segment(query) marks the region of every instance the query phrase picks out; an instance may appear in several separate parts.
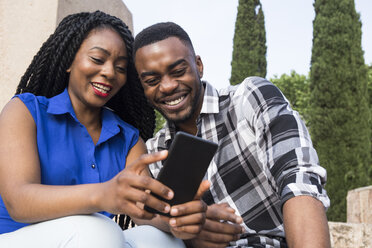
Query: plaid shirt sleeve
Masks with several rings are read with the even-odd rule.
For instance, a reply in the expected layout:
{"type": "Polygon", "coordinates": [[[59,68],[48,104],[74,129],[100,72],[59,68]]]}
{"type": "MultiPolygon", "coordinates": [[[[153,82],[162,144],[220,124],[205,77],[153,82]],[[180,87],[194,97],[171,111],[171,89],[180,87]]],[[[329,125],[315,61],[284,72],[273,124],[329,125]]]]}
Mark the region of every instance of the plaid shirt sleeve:
{"type": "Polygon", "coordinates": [[[240,109],[241,113],[248,121],[253,129],[256,137],[256,144],[258,157],[267,172],[268,178],[273,178],[273,184],[276,185],[282,204],[289,199],[295,196],[302,195],[309,195],[314,197],[321,201],[326,209],[331,204],[323,186],[326,181],[326,171],[323,167],[319,166],[318,156],[312,144],[309,133],[306,127],[297,112],[292,110],[289,103],[277,87],[266,80],[261,78],[254,77],[246,79],[242,86],[235,94],[238,99],[241,94],[241,104],[234,106],[245,106],[240,109]],[[251,107],[251,111],[247,111],[246,106],[251,107]]]}

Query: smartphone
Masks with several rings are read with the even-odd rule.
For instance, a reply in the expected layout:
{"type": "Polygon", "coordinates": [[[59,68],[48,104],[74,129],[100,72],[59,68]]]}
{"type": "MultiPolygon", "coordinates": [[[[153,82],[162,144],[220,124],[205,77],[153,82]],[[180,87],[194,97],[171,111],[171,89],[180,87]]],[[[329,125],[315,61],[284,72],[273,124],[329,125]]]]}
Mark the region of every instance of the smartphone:
{"type": "MultiPolygon", "coordinates": [[[[215,143],[192,135],[181,131],[177,132],[168,152],[168,157],[163,162],[163,166],[157,178],[157,180],[172,189],[174,193],[174,198],[170,200],[166,200],[154,194],[157,198],[169,203],[171,206],[181,204],[193,200],[196,194],[200,184],[218,147],[219,146],[215,143]]],[[[145,210],[151,212],[167,216],[171,216],[169,214],[165,214],[149,207],[145,205],[145,210]]]]}

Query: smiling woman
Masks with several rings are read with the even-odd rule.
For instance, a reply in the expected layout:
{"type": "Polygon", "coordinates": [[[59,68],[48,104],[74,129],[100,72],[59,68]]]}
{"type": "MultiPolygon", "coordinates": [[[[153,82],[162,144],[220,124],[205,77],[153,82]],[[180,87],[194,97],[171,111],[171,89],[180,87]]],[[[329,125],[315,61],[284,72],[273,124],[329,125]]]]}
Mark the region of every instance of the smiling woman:
{"type": "MultiPolygon", "coordinates": [[[[106,104],[121,88],[126,83],[127,75],[126,71],[128,59],[127,52],[125,44],[117,32],[111,29],[103,28],[99,28],[90,32],[78,51],[70,67],[66,70],[69,74],[69,84],[68,91],[72,104],[75,109],[94,108],[99,108],[106,104]]],[[[79,116],[79,111],[76,111],[76,115],[79,116]]]]}
{"type": "MultiPolygon", "coordinates": [[[[150,177],[147,168],[148,164],[166,158],[167,152],[146,154],[145,140],[152,136],[155,120],[154,110],[147,102],[135,70],[132,55],[132,46],[133,38],[127,26],[117,18],[99,11],[92,13],[79,13],[65,17],[54,32],[40,49],[22,78],[17,90],[17,95],[5,106],[0,117],[0,247],[62,247],[97,247],[123,247],[125,241],[122,230],[110,219],[116,214],[126,214],[139,219],[149,219],[155,216],[137,205],[141,202],[165,213],[170,211],[170,205],[150,195],[145,191],[151,191],[166,199],[171,199],[173,195],[170,189],[150,177]]],[[[200,226],[204,220],[200,219],[196,226],[200,226]]]]}

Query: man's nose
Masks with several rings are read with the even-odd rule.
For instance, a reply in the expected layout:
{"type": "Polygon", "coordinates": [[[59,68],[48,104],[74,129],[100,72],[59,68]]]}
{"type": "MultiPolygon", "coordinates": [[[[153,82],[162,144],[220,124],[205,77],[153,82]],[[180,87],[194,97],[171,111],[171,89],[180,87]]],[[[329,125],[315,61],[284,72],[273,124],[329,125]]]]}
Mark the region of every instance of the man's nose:
{"type": "Polygon", "coordinates": [[[178,81],[168,76],[164,76],[161,81],[160,84],[160,91],[164,93],[168,94],[172,92],[178,87],[178,81]]]}

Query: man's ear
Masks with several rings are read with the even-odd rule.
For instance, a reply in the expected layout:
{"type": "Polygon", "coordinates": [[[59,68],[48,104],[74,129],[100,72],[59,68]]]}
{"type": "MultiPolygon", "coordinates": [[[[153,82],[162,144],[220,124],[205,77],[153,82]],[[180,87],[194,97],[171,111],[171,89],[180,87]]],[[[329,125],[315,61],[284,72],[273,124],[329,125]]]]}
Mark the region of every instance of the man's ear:
{"type": "Polygon", "coordinates": [[[196,60],[196,65],[198,70],[199,76],[201,79],[203,76],[203,64],[200,56],[198,55],[197,54],[195,58],[196,60]]]}

